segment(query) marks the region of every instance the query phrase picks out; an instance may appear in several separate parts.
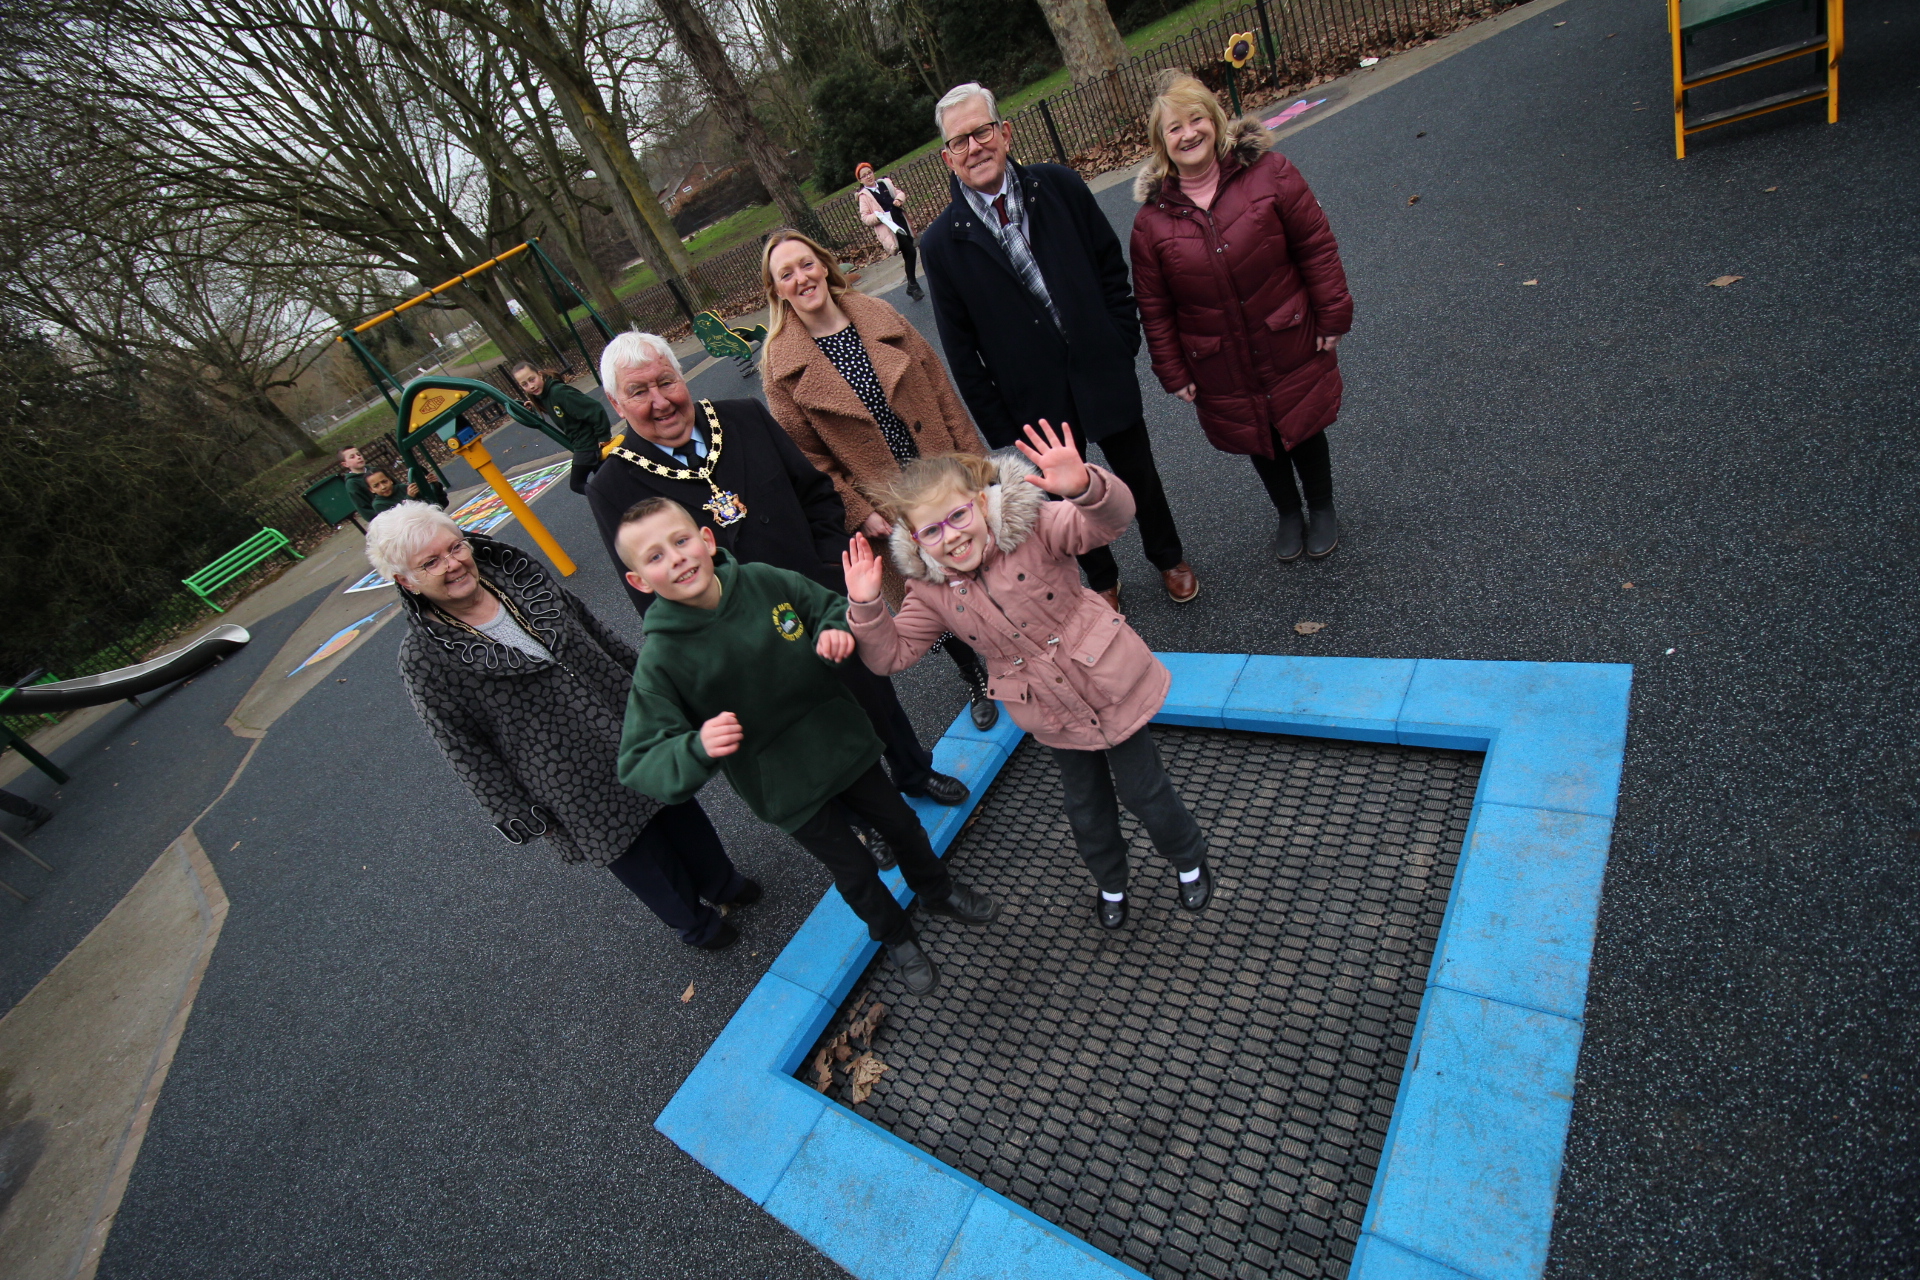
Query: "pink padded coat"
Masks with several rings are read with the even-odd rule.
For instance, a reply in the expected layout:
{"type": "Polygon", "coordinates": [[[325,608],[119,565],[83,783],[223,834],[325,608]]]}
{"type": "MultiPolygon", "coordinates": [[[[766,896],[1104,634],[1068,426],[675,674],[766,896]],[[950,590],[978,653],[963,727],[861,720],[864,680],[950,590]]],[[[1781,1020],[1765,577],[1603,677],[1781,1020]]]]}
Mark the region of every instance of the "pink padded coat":
{"type": "Polygon", "coordinates": [[[950,574],[925,557],[904,528],[895,527],[892,556],[908,582],[906,600],[895,618],[881,601],[851,605],[848,617],[862,660],[875,672],[887,676],[915,662],[948,630],[975,648],[989,669],[989,696],[1002,703],[1014,722],[1046,746],[1097,751],[1120,743],[1144,728],[1164,702],[1172,677],[1142,639],[1100,595],[1082,586],[1075,556],[1114,540],[1132,518],[1135,504],[1127,486],[1105,469],[1090,465],[1090,489],[1077,500],[1055,502],[1024,478],[1035,471],[1023,457],[1010,452],[996,455],[1001,481],[988,489],[987,520],[995,544],[973,575],[950,574]]]}

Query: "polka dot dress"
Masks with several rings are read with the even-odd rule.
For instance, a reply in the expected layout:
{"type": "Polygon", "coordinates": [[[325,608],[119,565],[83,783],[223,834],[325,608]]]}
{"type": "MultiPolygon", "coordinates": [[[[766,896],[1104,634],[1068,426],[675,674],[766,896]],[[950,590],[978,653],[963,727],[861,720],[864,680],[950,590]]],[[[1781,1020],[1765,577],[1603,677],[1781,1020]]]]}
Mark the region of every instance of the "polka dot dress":
{"type": "Polygon", "coordinates": [[[919,457],[919,450],[909,428],[887,402],[868,355],[855,327],[850,324],[834,334],[815,338],[817,344],[855,392],[878,426],[896,462],[902,465],[919,457]]]}

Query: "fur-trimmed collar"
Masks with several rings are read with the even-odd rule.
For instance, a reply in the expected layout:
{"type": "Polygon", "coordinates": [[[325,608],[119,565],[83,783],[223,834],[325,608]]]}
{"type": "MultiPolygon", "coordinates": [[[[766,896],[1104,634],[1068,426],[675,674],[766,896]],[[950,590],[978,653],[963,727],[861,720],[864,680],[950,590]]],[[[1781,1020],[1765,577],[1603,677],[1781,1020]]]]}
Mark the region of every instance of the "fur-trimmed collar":
{"type": "MultiPolygon", "coordinates": [[[[988,486],[986,520],[997,550],[1006,555],[1024,543],[1034,530],[1048,497],[1044,491],[1024,478],[1038,473],[1029,461],[1015,450],[1008,449],[990,455],[999,470],[999,482],[988,486]]],[[[919,579],[938,585],[946,583],[947,571],[924,554],[907,527],[896,523],[890,538],[890,552],[897,568],[907,579],[919,579]]]]}
{"type": "MultiPolygon", "coordinates": [[[[1229,159],[1235,162],[1230,168],[1242,168],[1250,165],[1273,145],[1273,137],[1255,116],[1245,116],[1229,122],[1228,131],[1229,150],[1223,164],[1229,159]]],[[[1133,198],[1139,203],[1145,203],[1158,198],[1169,174],[1156,155],[1150,155],[1136,175],[1133,186],[1133,198]]]]}
{"type": "MultiPolygon", "coordinates": [[[[466,535],[483,578],[501,597],[509,597],[533,626],[534,636],[550,653],[558,653],[559,629],[555,624],[561,613],[557,592],[544,566],[515,546],[470,532],[466,535]]],[[[507,674],[546,668],[551,665],[514,647],[497,643],[458,624],[419,595],[395,583],[414,631],[433,643],[422,650],[445,663],[456,663],[490,674],[507,674]]]]}

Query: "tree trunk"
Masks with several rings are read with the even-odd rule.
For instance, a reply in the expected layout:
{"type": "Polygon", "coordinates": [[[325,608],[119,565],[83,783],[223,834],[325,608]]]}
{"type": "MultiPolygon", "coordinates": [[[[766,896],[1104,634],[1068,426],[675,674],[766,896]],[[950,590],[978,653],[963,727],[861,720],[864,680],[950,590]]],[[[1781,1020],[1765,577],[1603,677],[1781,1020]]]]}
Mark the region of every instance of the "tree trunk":
{"type": "Polygon", "coordinates": [[[1038,0],[1075,86],[1086,84],[1112,72],[1129,59],[1130,55],[1104,0],[1038,0]]]}
{"type": "Polygon", "coordinates": [[[326,450],[264,392],[257,392],[247,398],[246,409],[266,426],[271,434],[308,458],[317,459],[325,456],[326,450]]]}
{"type": "Polygon", "coordinates": [[[729,130],[743,146],[761,182],[790,225],[826,244],[837,244],[828,235],[822,220],[801,192],[789,169],[787,158],[754,113],[751,104],[710,25],[693,0],[656,0],[656,7],[674,29],[679,44],[709,90],[714,105],[729,130]]]}

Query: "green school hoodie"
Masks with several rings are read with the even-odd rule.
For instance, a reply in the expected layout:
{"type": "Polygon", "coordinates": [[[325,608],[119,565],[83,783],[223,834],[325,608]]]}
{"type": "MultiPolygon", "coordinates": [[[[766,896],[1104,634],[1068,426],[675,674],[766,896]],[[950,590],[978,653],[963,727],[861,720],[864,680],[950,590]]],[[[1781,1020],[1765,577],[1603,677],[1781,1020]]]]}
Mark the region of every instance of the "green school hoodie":
{"type": "Polygon", "coordinates": [[[719,769],[755,815],[791,834],[877,762],[884,749],[862,708],[831,665],[814,652],[821,629],[846,629],[846,598],[794,572],[763,564],[741,564],[723,549],[714,558],[723,596],[712,611],[657,598],[644,617],[645,642],[636,665],[618,758],[619,779],[628,787],[668,804],[686,801],[719,769]],[[699,726],[722,711],[734,711],[745,732],[738,751],[715,762],[699,745],[699,726]]]}

